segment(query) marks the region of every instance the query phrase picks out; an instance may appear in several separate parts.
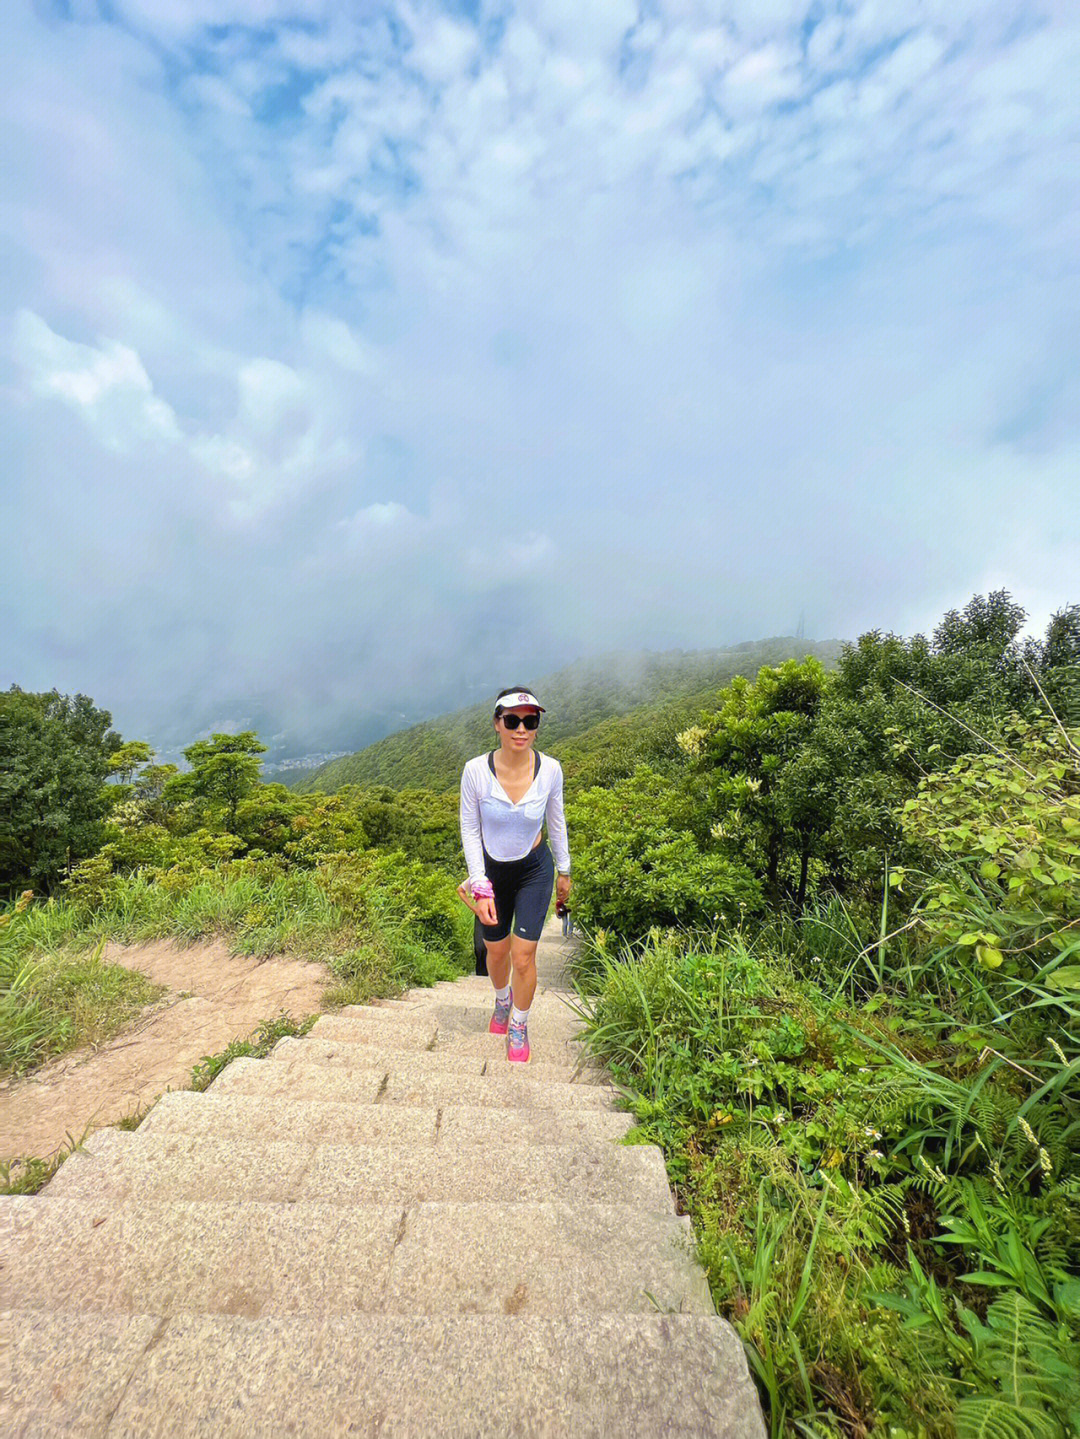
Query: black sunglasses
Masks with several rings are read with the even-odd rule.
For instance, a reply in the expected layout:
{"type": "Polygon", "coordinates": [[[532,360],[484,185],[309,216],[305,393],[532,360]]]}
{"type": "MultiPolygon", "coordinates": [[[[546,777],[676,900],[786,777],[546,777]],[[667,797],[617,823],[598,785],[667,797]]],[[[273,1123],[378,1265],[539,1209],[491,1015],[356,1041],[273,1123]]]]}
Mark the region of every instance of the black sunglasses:
{"type": "Polygon", "coordinates": [[[507,730],[514,731],[521,725],[528,731],[534,731],[539,728],[540,717],[537,713],[524,716],[504,713],[499,716],[507,730]]]}

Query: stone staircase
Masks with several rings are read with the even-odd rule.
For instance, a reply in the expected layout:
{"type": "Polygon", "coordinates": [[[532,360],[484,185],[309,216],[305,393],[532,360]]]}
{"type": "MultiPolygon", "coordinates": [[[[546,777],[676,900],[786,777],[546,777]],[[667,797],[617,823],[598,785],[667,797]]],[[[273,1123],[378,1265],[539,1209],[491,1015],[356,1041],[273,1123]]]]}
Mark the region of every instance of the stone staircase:
{"type": "Polygon", "coordinates": [[[486,1032],[492,1001],[488,980],[461,979],[395,1002],[323,1016],[305,1039],[282,1041],[267,1060],[234,1060],[206,1092],[165,1094],[137,1131],[99,1130],[38,1196],[0,1198],[0,1338],[8,1356],[0,1366],[0,1435],[42,1439],[58,1436],[369,1436],[375,1439],[435,1439],[439,1436],[672,1436],[762,1439],[765,1427],[740,1342],[714,1312],[687,1218],[676,1216],[659,1149],[617,1143],[632,1125],[599,1072],[585,1068],[561,973],[567,945],[550,926],[538,953],[540,981],[530,1020],[531,1063],[520,1068],[505,1061],[505,1041],[486,1032]]]}

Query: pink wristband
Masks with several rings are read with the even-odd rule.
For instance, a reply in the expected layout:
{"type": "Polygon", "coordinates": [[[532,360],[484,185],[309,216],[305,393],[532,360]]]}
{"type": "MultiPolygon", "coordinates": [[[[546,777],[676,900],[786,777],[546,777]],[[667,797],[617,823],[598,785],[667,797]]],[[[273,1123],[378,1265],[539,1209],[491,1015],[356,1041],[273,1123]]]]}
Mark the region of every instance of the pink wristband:
{"type": "Polygon", "coordinates": [[[483,898],[490,899],[494,897],[493,885],[486,879],[479,882],[471,883],[471,892],[474,899],[479,899],[483,898]]]}

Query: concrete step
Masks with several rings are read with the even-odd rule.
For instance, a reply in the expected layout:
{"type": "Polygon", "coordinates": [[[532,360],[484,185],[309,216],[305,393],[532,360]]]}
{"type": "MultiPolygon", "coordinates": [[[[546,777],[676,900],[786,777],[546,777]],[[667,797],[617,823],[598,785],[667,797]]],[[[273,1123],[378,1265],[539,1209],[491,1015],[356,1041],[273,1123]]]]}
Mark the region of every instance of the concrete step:
{"type": "Polygon", "coordinates": [[[176,1439],[180,1436],[212,1436],[216,1439],[339,1439],[378,1435],[380,1439],[507,1439],[617,1439],[766,1439],[760,1408],[739,1338],[722,1319],[693,1315],[593,1315],[570,1318],[492,1315],[434,1316],[310,1315],[261,1319],[185,1313],[167,1321],[144,1315],[45,1313],[22,1310],[0,1318],[12,1338],[11,1391],[3,1432],[12,1436],[105,1435],[113,1439],[176,1439]],[[511,1419],[510,1400],[516,1392],[527,1397],[511,1419]]]}
{"type": "Polygon", "coordinates": [[[309,1033],[311,1037],[323,1040],[333,1040],[346,1031],[354,1042],[368,1042],[401,1049],[422,1050],[437,1042],[437,1022],[418,1006],[414,1014],[382,1008],[371,1008],[365,1013],[355,1013],[348,1016],[337,1014],[321,1015],[309,1033]]]}
{"type": "MultiPolygon", "coordinates": [[[[490,1012],[494,1002],[493,987],[485,980],[474,988],[467,988],[463,985],[434,986],[430,989],[409,991],[404,1000],[395,1003],[405,1003],[421,1008],[433,1008],[443,1006],[472,1011],[490,1012]]],[[[530,1009],[576,1018],[576,1009],[580,1006],[581,1000],[574,992],[559,988],[537,986],[530,1009]]]]}
{"type": "Polygon", "coordinates": [[[515,1205],[511,1203],[429,1203],[410,1208],[395,1249],[383,1309],[390,1313],[425,1313],[470,1312],[566,1314],[584,1312],[714,1312],[705,1276],[694,1255],[693,1231],[689,1218],[646,1211],[635,1206],[550,1201],[515,1205]]]}
{"type": "MultiPolygon", "coordinates": [[[[439,1026],[440,1036],[447,1030],[457,1033],[486,1033],[493,1009],[491,994],[473,1003],[461,1002],[453,998],[434,997],[401,1002],[404,1008],[434,1018],[439,1026]]],[[[565,1005],[547,1000],[536,1000],[530,1010],[530,1033],[556,1035],[561,1039],[577,1038],[583,1031],[582,1022],[565,1005]]],[[[347,1019],[358,1017],[356,1007],[348,1007],[326,1018],[347,1019]]],[[[373,1011],[377,1014],[384,1012],[381,1006],[373,1011]]]]}
{"type": "Polygon", "coordinates": [[[196,1136],[254,1135],[266,1142],[297,1140],[309,1143],[372,1144],[383,1142],[429,1146],[435,1144],[439,1109],[291,1099],[275,1096],[220,1092],[216,1084],[208,1092],[174,1091],[162,1096],[140,1125],[138,1134],[190,1134],[196,1136]]]}
{"type": "Polygon", "coordinates": [[[98,1203],[104,1200],[237,1199],[409,1205],[424,1202],[509,1202],[561,1200],[631,1204],[660,1213],[675,1213],[661,1151],[653,1146],[584,1145],[579,1143],[543,1146],[530,1153],[523,1145],[440,1146],[311,1144],[297,1141],[266,1141],[260,1136],[159,1135],[103,1129],[67,1160],[43,1192],[44,1196],[98,1203]]]}
{"type": "Polygon", "coordinates": [[[19,1196],[0,1201],[0,1256],[7,1290],[27,1308],[155,1313],[166,1317],[185,1311],[246,1315],[378,1312],[399,1314],[522,1313],[536,1314],[713,1312],[703,1271],[693,1258],[690,1220],[618,1204],[564,1203],[448,1203],[336,1205],[316,1202],[96,1200],[19,1196]]]}
{"type": "MultiPolygon", "coordinates": [[[[458,1046],[451,1041],[427,1050],[409,1051],[346,1039],[324,1040],[311,1037],[281,1039],[267,1058],[275,1064],[319,1064],[336,1070],[351,1068],[382,1068],[388,1071],[405,1065],[412,1071],[428,1073],[451,1073],[465,1076],[486,1074],[508,1066],[505,1038],[500,1045],[498,1036],[488,1036],[495,1044],[468,1046],[458,1046]]],[[[588,1085],[608,1085],[604,1071],[583,1065],[573,1056],[566,1060],[566,1049],[534,1047],[526,1068],[534,1079],[588,1085]]]]}
{"type": "Polygon", "coordinates": [[[433,1106],[459,1105],[553,1109],[604,1109],[614,1107],[614,1096],[602,1086],[552,1081],[530,1077],[531,1065],[518,1067],[507,1064],[485,1074],[442,1073],[409,1065],[404,1056],[393,1068],[337,1066],[316,1062],[275,1063],[271,1060],[238,1059],[229,1064],[214,1081],[210,1091],[219,1094],[245,1093],[305,1100],[433,1106]]]}
{"type": "Polygon", "coordinates": [[[486,976],[464,975],[457,979],[450,981],[437,981],[434,985],[427,987],[420,987],[407,991],[405,997],[410,998],[416,995],[424,995],[436,993],[473,994],[490,994],[492,989],[491,979],[486,976]]]}
{"type": "Polygon", "coordinates": [[[337,1068],[380,1068],[387,1070],[400,1061],[414,1066],[422,1061],[424,1069],[430,1072],[449,1072],[478,1075],[483,1073],[486,1061],[483,1056],[463,1051],[436,1053],[434,1049],[424,1047],[418,1050],[396,1049],[390,1040],[375,1044],[368,1039],[330,1038],[316,1037],[313,1031],[309,1037],[281,1039],[266,1058],[274,1064],[321,1064],[337,1068]]]}
{"type": "MultiPolygon", "coordinates": [[[[437,1021],[439,1028],[439,1039],[441,1043],[449,1037],[481,1037],[487,1034],[492,1008],[488,1003],[481,1008],[430,1003],[423,1006],[437,1021]]],[[[565,1011],[548,1007],[534,1006],[530,1012],[529,1027],[530,1039],[533,1044],[553,1040],[562,1044],[579,1039],[583,1032],[579,1023],[565,1011]]]]}
{"type": "MultiPolygon", "coordinates": [[[[471,978],[453,983],[441,983],[428,988],[418,988],[407,991],[395,1004],[425,1002],[461,1004],[471,1007],[480,1007],[493,1002],[493,986],[488,978],[480,979],[471,978]]],[[[581,999],[573,989],[538,984],[533,1003],[542,1003],[553,1006],[580,1005],[581,999]]]]}
{"type": "Polygon", "coordinates": [[[298,1140],[309,1143],[372,1144],[383,1142],[409,1146],[453,1145],[538,1145],[576,1143],[607,1144],[618,1140],[633,1127],[632,1115],[608,1110],[516,1110],[456,1106],[416,1108],[400,1105],[339,1103],[242,1094],[219,1094],[214,1090],[202,1094],[182,1090],[164,1095],[139,1127],[139,1134],[185,1133],[208,1136],[241,1134],[258,1135],[265,1141],[298,1140]]]}
{"type": "MultiPolygon", "coordinates": [[[[605,1078],[604,1072],[595,1065],[582,1045],[569,1037],[560,1039],[541,1025],[535,1031],[530,1023],[529,1036],[532,1057],[538,1062],[561,1065],[577,1070],[585,1070],[605,1078]]],[[[486,1021],[483,1029],[450,1031],[440,1025],[439,1040],[432,1053],[453,1052],[461,1054],[475,1054],[497,1060],[505,1057],[507,1037],[488,1033],[486,1021]]]]}

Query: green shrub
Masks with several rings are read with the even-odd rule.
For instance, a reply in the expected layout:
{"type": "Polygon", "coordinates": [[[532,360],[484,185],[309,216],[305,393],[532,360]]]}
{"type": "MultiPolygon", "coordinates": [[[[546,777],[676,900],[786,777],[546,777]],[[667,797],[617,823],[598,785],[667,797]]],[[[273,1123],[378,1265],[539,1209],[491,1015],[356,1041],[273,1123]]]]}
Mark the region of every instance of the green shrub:
{"type": "Polygon", "coordinates": [[[608,790],[591,789],[568,806],[568,821],[574,836],[575,867],[574,914],[587,929],[611,929],[622,935],[639,936],[655,926],[711,924],[719,916],[734,918],[761,905],[761,887],[745,866],[722,855],[703,852],[689,826],[690,807],[687,799],[647,766],[641,766],[629,780],[621,781],[608,790]]]}

